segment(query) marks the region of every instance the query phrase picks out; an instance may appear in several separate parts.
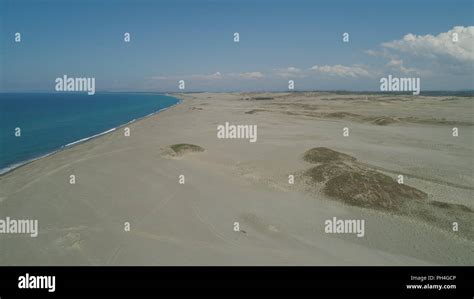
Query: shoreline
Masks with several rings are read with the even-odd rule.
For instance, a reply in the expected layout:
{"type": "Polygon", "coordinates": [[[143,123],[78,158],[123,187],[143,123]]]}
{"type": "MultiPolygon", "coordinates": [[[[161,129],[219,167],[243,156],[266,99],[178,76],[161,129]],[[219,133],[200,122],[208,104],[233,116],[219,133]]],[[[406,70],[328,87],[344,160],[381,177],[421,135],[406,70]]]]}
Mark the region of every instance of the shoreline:
{"type": "Polygon", "coordinates": [[[4,168],[0,169],[0,178],[1,178],[24,166],[28,165],[32,163],[51,156],[80,144],[82,144],[113,132],[124,127],[125,126],[145,119],[151,117],[156,114],[171,108],[180,104],[183,102],[183,99],[177,97],[171,94],[167,93],[164,95],[176,98],[178,102],[170,106],[161,109],[151,113],[139,118],[134,119],[125,123],[115,127],[91,136],[85,137],[62,146],[52,151],[35,157],[30,159],[12,164],[4,168]]]}

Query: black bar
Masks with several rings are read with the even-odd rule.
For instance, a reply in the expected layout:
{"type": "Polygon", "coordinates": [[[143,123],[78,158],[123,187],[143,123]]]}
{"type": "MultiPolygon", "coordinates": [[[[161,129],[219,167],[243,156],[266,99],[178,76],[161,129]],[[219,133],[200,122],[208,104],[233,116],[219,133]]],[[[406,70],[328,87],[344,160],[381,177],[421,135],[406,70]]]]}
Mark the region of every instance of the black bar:
{"type": "Polygon", "coordinates": [[[318,298],[322,296],[334,298],[416,298],[424,297],[435,298],[474,298],[474,267],[468,267],[0,267],[0,299],[40,297],[53,298],[139,298],[184,297],[223,298],[228,296],[270,298],[277,296],[292,298],[318,298]],[[46,289],[19,289],[19,276],[25,276],[27,272],[31,276],[55,276],[55,292],[50,292],[46,289]],[[456,289],[434,289],[408,290],[407,285],[427,285],[455,285],[456,289]],[[438,278],[430,281],[422,281],[412,280],[412,276],[438,278]]]}

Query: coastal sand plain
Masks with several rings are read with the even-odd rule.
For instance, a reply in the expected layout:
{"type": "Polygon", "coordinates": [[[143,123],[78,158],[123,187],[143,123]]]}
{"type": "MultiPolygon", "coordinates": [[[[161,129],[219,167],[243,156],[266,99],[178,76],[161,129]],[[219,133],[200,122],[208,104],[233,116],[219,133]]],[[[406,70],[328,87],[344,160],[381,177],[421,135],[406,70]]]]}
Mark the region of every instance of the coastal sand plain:
{"type": "Polygon", "coordinates": [[[0,218],[35,219],[39,221],[39,235],[35,239],[28,235],[0,234],[0,265],[474,265],[473,138],[472,98],[448,96],[441,97],[317,92],[295,92],[291,93],[189,93],[172,95],[183,100],[181,104],[128,125],[131,136],[124,136],[123,128],[25,165],[0,177],[0,218]],[[246,139],[220,139],[216,137],[217,127],[226,123],[258,126],[258,140],[253,143],[246,139]],[[363,238],[352,234],[330,234],[325,232],[325,221],[334,217],[341,219],[364,219],[365,231],[363,238]],[[70,184],[70,174],[76,175],[76,184],[70,184]],[[294,175],[295,183],[289,184],[288,175],[294,175]],[[459,136],[452,136],[453,127],[458,128],[459,136]],[[398,175],[403,175],[403,184],[397,184],[398,175]],[[343,136],[344,127],[349,129],[349,136],[343,136]],[[239,223],[240,231],[234,231],[235,222],[239,223]],[[458,223],[458,230],[453,232],[453,222],[458,223]],[[130,223],[130,230],[125,230],[126,223],[130,223]],[[186,182],[180,184],[181,174],[186,182]]]}

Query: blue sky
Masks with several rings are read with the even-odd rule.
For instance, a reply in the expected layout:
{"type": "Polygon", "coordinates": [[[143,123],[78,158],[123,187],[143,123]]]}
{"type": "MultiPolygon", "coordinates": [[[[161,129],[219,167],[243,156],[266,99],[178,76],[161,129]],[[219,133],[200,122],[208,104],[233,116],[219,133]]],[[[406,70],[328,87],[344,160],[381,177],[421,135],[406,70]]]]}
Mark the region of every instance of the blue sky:
{"type": "Polygon", "coordinates": [[[0,0],[1,91],[54,91],[54,79],[65,74],[72,77],[96,77],[96,90],[176,91],[180,79],[185,80],[187,90],[231,91],[274,90],[286,90],[289,80],[294,80],[296,89],[303,90],[311,89],[378,90],[380,78],[390,74],[402,77],[421,77],[422,89],[474,89],[473,77],[474,53],[474,1],[402,1],[208,1],[87,1],[0,0]],[[131,43],[125,43],[123,39],[124,32],[131,33],[131,43]],[[240,32],[240,43],[233,43],[233,32],[240,32]],[[15,32],[21,32],[21,43],[14,43],[15,32]],[[349,43],[342,43],[343,32],[349,33],[349,43]],[[451,36],[458,33],[459,41],[452,43],[451,36]]]}

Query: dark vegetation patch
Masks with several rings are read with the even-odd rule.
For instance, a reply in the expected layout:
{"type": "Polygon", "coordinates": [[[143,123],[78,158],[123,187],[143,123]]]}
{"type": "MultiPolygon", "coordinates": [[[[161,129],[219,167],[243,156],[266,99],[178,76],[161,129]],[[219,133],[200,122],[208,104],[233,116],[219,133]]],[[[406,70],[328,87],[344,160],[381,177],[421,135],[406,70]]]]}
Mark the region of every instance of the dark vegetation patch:
{"type": "Polygon", "coordinates": [[[260,97],[246,97],[242,99],[244,100],[257,101],[274,100],[274,97],[266,97],[262,96],[260,97]]]}
{"type": "Polygon", "coordinates": [[[204,150],[204,148],[200,147],[201,146],[191,144],[187,144],[183,143],[184,144],[175,144],[170,146],[171,149],[178,155],[182,155],[186,153],[195,152],[203,152],[204,150]]]}
{"type": "Polygon", "coordinates": [[[389,117],[383,116],[385,117],[377,117],[373,118],[371,122],[374,124],[383,126],[398,122],[398,119],[397,119],[393,117],[389,117]]]}
{"type": "Polygon", "coordinates": [[[328,196],[352,205],[377,209],[394,211],[399,209],[404,200],[419,200],[427,197],[427,194],[417,189],[404,184],[400,184],[392,178],[386,175],[371,169],[357,162],[355,157],[324,147],[320,147],[310,149],[303,154],[303,159],[308,162],[317,164],[317,165],[305,171],[304,175],[310,178],[310,182],[324,184],[323,192],[328,196]]]}
{"type": "Polygon", "coordinates": [[[254,113],[265,111],[264,109],[251,109],[253,110],[246,111],[245,114],[256,114],[254,113]]]}
{"type": "Polygon", "coordinates": [[[357,114],[346,112],[340,111],[342,112],[334,112],[325,114],[325,117],[332,118],[359,118],[362,116],[357,114]]]}
{"type": "Polygon", "coordinates": [[[417,200],[426,198],[427,194],[417,189],[404,184],[400,184],[390,177],[381,173],[374,171],[366,170],[364,171],[349,171],[328,180],[323,190],[325,194],[352,205],[377,209],[392,211],[399,210],[405,200],[417,200]]]}
{"type": "Polygon", "coordinates": [[[325,147],[311,148],[303,154],[303,160],[316,165],[306,170],[302,174],[304,178],[303,182],[309,186],[309,190],[315,190],[317,195],[321,191],[330,198],[354,206],[382,211],[415,218],[452,233],[452,226],[454,222],[458,223],[460,228],[456,233],[470,240],[474,240],[473,210],[465,205],[432,200],[427,202],[428,194],[418,189],[405,184],[400,184],[393,178],[378,171],[366,164],[359,163],[355,157],[325,147]]]}
{"type": "Polygon", "coordinates": [[[473,211],[468,207],[464,205],[437,201],[430,201],[429,204],[443,209],[452,210],[457,210],[461,211],[468,212],[472,213],[473,211]]]}
{"type": "Polygon", "coordinates": [[[313,148],[305,152],[303,156],[303,160],[312,163],[320,163],[334,161],[353,161],[357,160],[353,157],[343,153],[341,153],[325,147],[319,147],[317,148],[313,148]]]}

